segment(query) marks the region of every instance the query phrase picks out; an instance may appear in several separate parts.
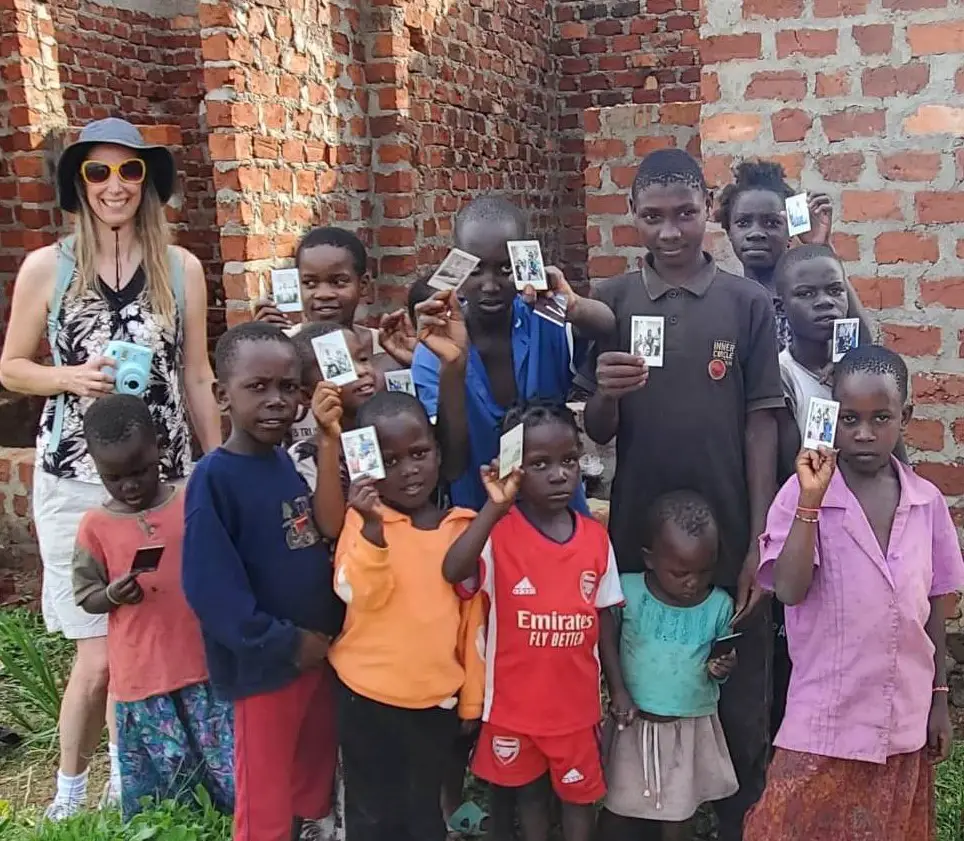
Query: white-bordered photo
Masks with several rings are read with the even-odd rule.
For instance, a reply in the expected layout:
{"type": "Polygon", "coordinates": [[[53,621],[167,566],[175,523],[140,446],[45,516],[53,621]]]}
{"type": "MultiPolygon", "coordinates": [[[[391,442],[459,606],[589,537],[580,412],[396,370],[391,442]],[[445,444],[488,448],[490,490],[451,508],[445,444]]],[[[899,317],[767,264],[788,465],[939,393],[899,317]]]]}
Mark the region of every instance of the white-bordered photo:
{"type": "Polygon", "coordinates": [[[272,269],[271,276],[272,297],[277,308],[282,312],[301,312],[303,308],[298,270],[294,268],[286,269],[272,269]]]}
{"type": "Polygon", "coordinates": [[[833,448],[840,404],[835,401],[812,397],[809,401],[803,446],[805,449],[816,450],[823,448],[833,448]]]}
{"type": "Polygon", "coordinates": [[[516,289],[521,291],[530,286],[537,291],[547,291],[549,287],[542,255],[540,243],[534,240],[525,241],[508,241],[508,249],[513,271],[516,289]]]}
{"type": "Polygon", "coordinates": [[[840,361],[846,353],[858,346],[859,338],[859,319],[852,318],[848,319],[838,319],[833,322],[832,361],[835,363],[840,361]]]}
{"type": "Polygon", "coordinates": [[[515,468],[522,467],[524,426],[520,423],[502,435],[500,439],[499,470],[499,479],[506,478],[515,468]]]}
{"type": "Polygon", "coordinates": [[[559,326],[565,325],[567,312],[567,300],[564,294],[558,293],[550,295],[539,296],[536,300],[533,306],[533,312],[538,316],[559,326]]]}
{"type": "Polygon", "coordinates": [[[385,473],[376,431],[373,425],[342,433],[341,437],[342,445],[350,480],[354,481],[361,477],[368,477],[377,480],[385,479],[385,473]]]}
{"type": "Polygon", "coordinates": [[[790,238],[811,231],[810,216],[807,193],[802,193],[788,197],[785,204],[790,238]]]}
{"type": "Polygon", "coordinates": [[[404,370],[392,371],[385,372],[386,390],[389,392],[402,392],[416,397],[415,388],[411,372],[408,368],[404,370]]]}
{"type": "Polygon", "coordinates": [[[648,367],[663,367],[665,322],[663,316],[633,316],[631,327],[631,353],[643,358],[648,367]]]}
{"type": "Polygon", "coordinates": [[[449,253],[445,259],[429,280],[428,285],[438,290],[447,291],[458,289],[476,267],[480,261],[477,257],[454,247],[449,253]]]}
{"type": "Polygon", "coordinates": [[[312,347],[318,362],[323,380],[342,386],[352,382],[358,378],[342,331],[338,330],[334,332],[317,337],[312,340],[312,347]]]}

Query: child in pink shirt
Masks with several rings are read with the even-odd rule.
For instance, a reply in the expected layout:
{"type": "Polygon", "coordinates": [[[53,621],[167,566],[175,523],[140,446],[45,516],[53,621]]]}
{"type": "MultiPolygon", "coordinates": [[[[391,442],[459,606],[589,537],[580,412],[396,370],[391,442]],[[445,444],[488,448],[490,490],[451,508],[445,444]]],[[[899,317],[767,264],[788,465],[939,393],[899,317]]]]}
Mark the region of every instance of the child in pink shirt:
{"type": "Polygon", "coordinates": [[[108,614],[107,638],[111,696],[117,709],[121,804],[125,819],[140,811],[142,798],[183,799],[192,803],[198,786],[204,787],[216,807],[229,814],[234,804],[232,706],[215,698],[208,677],[200,627],[185,598],[181,583],[181,559],[185,522],[183,489],[160,482],[157,434],[146,403],[136,396],[116,394],[100,398],[85,412],[84,429],[87,446],[110,499],[84,515],[79,528],[73,562],[73,584],[76,603],[89,613],[108,614]],[[134,563],[139,549],[161,548],[156,568],[140,570],[134,563]]]}
{"type": "Polygon", "coordinates": [[[964,568],[957,534],[940,490],[891,456],[899,436],[910,417],[907,368],[899,356],[883,347],[868,345],[851,350],[835,368],[834,399],[840,403],[835,450],[801,451],[795,474],[775,498],[761,542],[760,580],[786,605],[786,629],[793,666],[786,715],[775,742],[777,748],[762,799],[746,818],[744,841],[928,841],[935,836],[932,764],[948,758],[952,739],[945,670],[945,631],[941,597],[964,588],[964,568]]]}

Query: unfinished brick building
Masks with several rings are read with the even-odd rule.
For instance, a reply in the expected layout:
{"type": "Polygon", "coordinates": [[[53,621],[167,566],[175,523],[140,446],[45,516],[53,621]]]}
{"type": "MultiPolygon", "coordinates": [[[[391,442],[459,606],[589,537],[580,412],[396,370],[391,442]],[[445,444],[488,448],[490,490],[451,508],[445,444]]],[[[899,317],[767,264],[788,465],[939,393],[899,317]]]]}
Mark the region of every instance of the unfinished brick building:
{"type": "MultiPolygon", "coordinates": [[[[910,437],[921,472],[941,486],[964,515],[964,228],[964,144],[964,4],[959,0],[670,0],[258,0],[201,3],[183,0],[0,0],[0,327],[6,318],[12,278],[25,251],[52,240],[65,223],[55,206],[50,167],[70,131],[92,118],[121,113],[175,147],[181,170],[180,191],[171,212],[182,243],[197,253],[208,269],[212,334],[245,315],[260,274],[290,259],[298,235],[310,224],[337,223],[356,228],[370,245],[380,307],[395,307],[414,272],[435,262],[448,248],[454,210],[479,191],[501,190],[528,208],[547,253],[579,281],[608,276],[631,266],[640,255],[628,215],[627,190],[638,158],[654,147],[675,144],[702,156],[712,182],[724,183],[731,161],[747,154],[779,158],[807,191],[826,190],[836,199],[837,246],[866,304],[879,315],[882,339],[911,359],[918,412],[910,437]]],[[[0,543],[25,545],[31,451],[0,450],[0,543]]],[[[32,432],[28,412],[0,421],[0,445],[26,444],[32,432]]],[[[708,246],[730,259],[717,233],[708,246]]]]}

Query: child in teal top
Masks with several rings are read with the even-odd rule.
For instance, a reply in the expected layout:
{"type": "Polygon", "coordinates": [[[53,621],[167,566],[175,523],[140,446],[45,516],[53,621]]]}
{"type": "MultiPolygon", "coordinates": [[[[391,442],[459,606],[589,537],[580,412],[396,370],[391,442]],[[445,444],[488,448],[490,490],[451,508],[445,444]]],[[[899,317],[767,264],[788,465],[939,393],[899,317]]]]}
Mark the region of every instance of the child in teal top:
{"type": "Polygon", "coordinates": [[[736,663],[736,652],[710,660],[714,641],[732,634],[733,601],[726,592],[712,585],[719,540],[715,518],[707,502],[695,492],[677,491],[657,499],[647,516],[646,572],[621,575],[626,607],[602,620],[601,657],[611,695],[606,772],[608,793],[599,826],[603,841],[632,836],[637,820],[662,822],[664,839],[685,838],[686,824],[702,803],[729,797],[739,789],[718,716],[719,688],[736,663]]]}

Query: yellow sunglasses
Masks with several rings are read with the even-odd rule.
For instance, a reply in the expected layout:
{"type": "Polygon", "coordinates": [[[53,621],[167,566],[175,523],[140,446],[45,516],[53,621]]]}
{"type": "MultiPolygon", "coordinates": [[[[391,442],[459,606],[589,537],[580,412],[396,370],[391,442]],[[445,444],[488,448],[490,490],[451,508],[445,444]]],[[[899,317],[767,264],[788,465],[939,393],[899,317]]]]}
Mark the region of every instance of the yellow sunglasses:
{"type": "Polygon", "coordinates": [[[87,185],[98,185],[106,183],[115,172],[121,181],[128,184],[141,184],[146,178],[146,165],[142,158],[130,158],[116,165],[89,159],[83,162],[80,169],[81,177],[87,185]]]}

